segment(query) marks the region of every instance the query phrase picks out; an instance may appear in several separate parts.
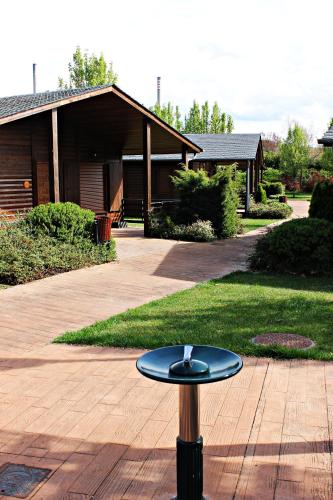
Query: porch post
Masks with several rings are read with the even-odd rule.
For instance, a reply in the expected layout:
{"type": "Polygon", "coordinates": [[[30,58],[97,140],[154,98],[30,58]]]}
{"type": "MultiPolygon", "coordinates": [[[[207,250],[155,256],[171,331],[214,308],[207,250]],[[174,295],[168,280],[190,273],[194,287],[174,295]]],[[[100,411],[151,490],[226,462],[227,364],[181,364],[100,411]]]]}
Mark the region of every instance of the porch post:
{"type": "Polygon", "coordinates": [[[58,123],[57,108],[52,109],[52,153],[53,185],[53,202],[59,202],[60,200],[59,174],[59,169],[58,136],[58,123]]]}
{"type": "Polygon", "coordinates": [[[151,209],[151,197],[152,199],[151,190],[151,123],[149,119],[145,118],[143,120],[143,157],[144,179],[144,235],[149,237],[149,216],[151,209]]]}
{"type": "Polygon", "coordinates": [[[251,164],[249,160],[247,161],[246,178],[246,193],[245,208],[245,212],[246,214],[249,210],[250,206],[250,176],[251,178],[250,172],[251,164]]]}
{"type": "Polygon", "coordinates": [[[189,160],[188,153],[188,147],[184,144],[183,143],[182,150],[182,164],[184,164],[186,169],[188,169],[189,160]]]}

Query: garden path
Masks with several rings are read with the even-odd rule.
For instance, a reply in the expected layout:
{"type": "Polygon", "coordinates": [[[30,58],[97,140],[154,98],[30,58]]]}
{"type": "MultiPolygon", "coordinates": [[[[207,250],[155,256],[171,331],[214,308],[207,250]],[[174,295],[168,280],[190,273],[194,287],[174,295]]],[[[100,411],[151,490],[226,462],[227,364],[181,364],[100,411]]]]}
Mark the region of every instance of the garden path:
{"type": "MultiPolygon", "coordinates": [[[[198,244],[143,239],[137,230],[117,232],[119,262],[61,275],[0,292],[0,467],[7,463],[22,464],[49,469],[48,479],[27,498],[61,500],[168,500],[175,492],[175,437],[177,433],[177,388],[143,378],[135,369],[135,362],[141,351],[49,344],[52,337],[68,329],[76,328],[169,293],[192,286],[199,281],[244,268],[247,255],[261,230],[228,241],[211,244],[198,244]]],[[[308,361],[281,361],[247,358],[241,373],[233,379],[202,387],[201,428],[205,443],[205,493],[210,500],[249,499],[275,500],[296,499],[332,499],[333,364],[308,361]]]]}

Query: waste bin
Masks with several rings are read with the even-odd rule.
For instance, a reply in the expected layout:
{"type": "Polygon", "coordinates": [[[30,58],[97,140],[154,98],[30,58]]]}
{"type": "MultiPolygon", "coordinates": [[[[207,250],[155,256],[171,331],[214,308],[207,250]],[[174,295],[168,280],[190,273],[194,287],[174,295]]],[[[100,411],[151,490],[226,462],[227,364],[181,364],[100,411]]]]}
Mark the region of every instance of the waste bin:
{"type": "Polygon", "coordinates": [[[112,219],[110,216],[106,215],[98,215],[100,216],[96,216],[96,229],[97,243],[104,243],[111,240],[111,231],[112,219]]]}
{"type": "Polygon", "coordinates": [[[212,346],[193,345],[179,345],[160,348],[143,354],[137,361],[136,366],[140,373],[147,377],[161,382],[179,385],[179,435],[177,439],[177,495],[173,500],[204,500],[203,493],[203,458],[202,454],[203,440],[200,434],[200,403],[199,388],[200,384],[217,382],[235,376],[242,368],[243,364],[241,358],[236,354],[230,351],[212,346]]]}

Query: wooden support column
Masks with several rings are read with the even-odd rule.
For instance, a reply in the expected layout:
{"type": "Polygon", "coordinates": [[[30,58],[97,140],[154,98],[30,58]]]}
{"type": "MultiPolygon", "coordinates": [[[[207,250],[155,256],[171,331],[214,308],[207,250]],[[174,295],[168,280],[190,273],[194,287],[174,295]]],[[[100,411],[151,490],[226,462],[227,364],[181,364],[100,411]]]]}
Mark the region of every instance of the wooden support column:
{"type": "Polygon", "coordinates": [[[246,176],[246,192],[245,209],[245,213],[247,213],[249,211],[250,207],[250,187],[251,169],[251,163],[248,159],[247,163],[246,176]]]}
{"type": "Polygon", "coordinates": [[[144,212],[144,235],[149,237],[149,217],[151,210],[151,201],[152,197],[151,188],[151,121],[144,117],[143,122],[143,157],[144,179],[144,204],[143,208],[144,212]]]}
{"type": "Polygon", "coordinates": [[[185,165],[185,168],[188,169],[189,159],[188,151],[188,147],[184,144],[183,143],[182,150],[182,164],[185,165]]]}
{"type": "Polygon", "coordinates": [[[57,108],[52,109],[52,172],[53,184],[52,188],[53,194],[53,202],[60,202],[60,194],[59,171],[59,163],[58,140],[58,121],[57,108]]]}

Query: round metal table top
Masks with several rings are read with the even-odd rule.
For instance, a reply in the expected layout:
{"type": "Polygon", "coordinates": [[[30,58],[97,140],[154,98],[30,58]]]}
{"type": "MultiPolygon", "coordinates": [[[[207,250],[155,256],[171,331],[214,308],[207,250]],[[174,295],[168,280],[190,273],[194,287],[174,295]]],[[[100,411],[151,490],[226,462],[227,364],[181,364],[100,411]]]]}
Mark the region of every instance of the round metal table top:
{"type": "Polygon", "coordinates": [[[236,354],[228,350],[212,346],[198,345],[191,346],[177,345],[173,346],[159,348],[144,354],[137,360],[136,366],[140,373],[147,377],[161,382],[184,385],[189,384],[200,384],[217,382],[231,377],[235,375],[242,369],[243,363],[241,358],[236,354]]]}

